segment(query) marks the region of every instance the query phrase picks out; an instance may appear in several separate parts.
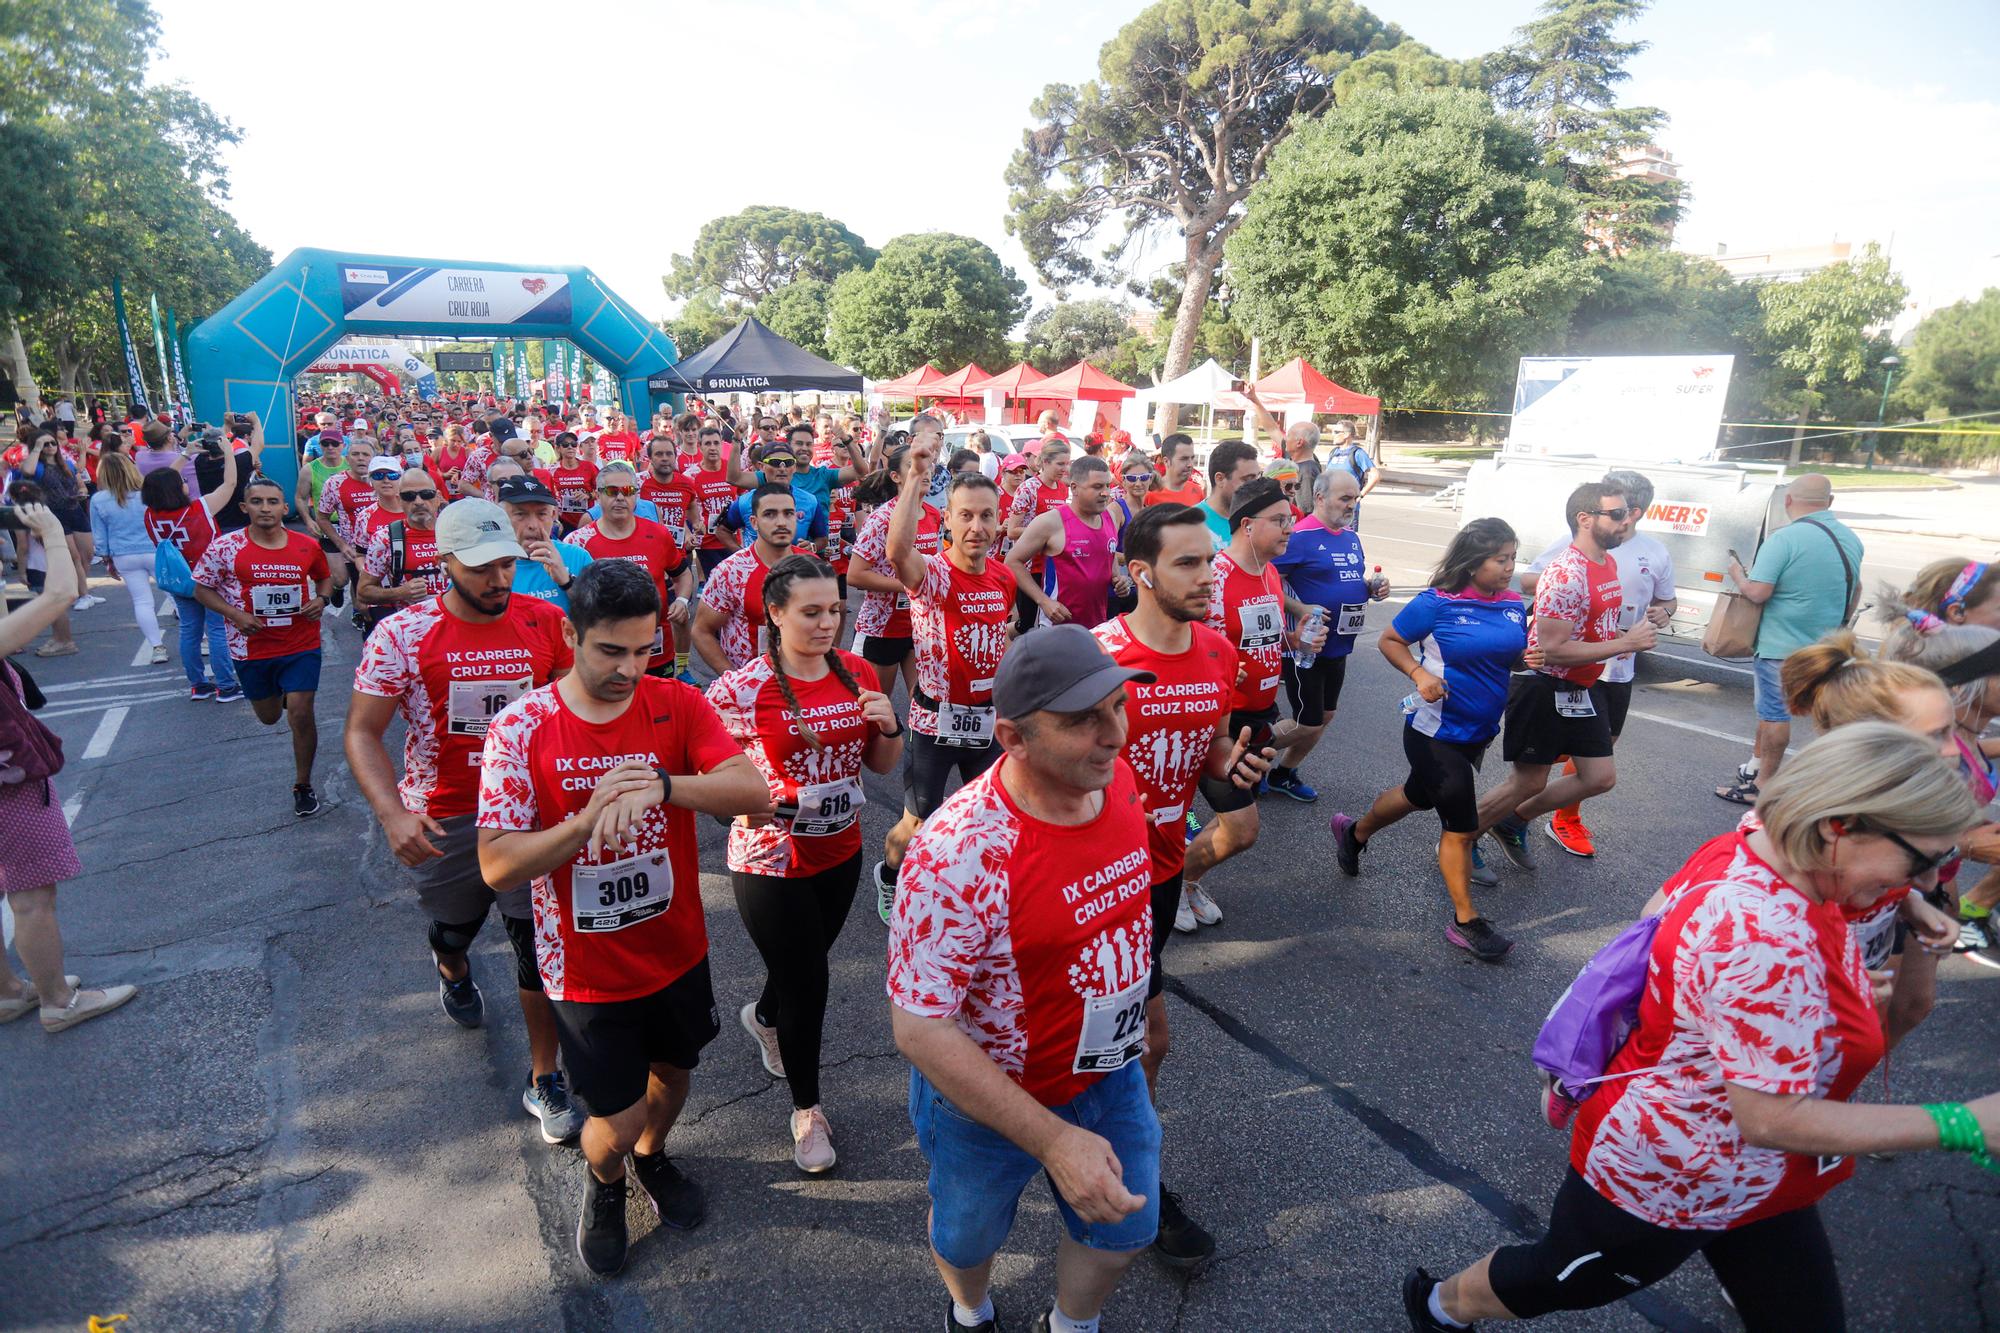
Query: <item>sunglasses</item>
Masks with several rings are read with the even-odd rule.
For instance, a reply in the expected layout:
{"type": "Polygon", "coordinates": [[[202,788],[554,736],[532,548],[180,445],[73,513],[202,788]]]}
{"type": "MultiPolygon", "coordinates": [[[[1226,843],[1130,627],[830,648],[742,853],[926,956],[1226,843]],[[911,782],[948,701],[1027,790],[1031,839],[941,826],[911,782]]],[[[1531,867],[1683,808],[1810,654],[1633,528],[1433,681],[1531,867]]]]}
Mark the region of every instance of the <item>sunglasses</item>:
{"type": "Polygon", "coordinates": [[[1616,522],[1623,522],[1631,511],[1625,507],[1592,511],[1586,511],[1595,515],[1609,518],[1616,522]]]}
{"type": "Polygon", "coordinates": [[[630,498],[637,495],[639,488],[632,486],[603,485],[598,488],[599,494],[614,497],[630,498]]]}
{"type": "Polygon", "coordinates": [[[1142,472],[1128,472],[1123,474],[1125,482],[1150,483],[1154,478],[1154,474],[1142,472]]]}
{"type": "Polygon", "coordinates": [[[429,501],[435,499],[438,493],[435,489],[423,489],[421,490],[399,491],[399,498],[406,502],[415,501],[429,501]]]}
{"type": "Polygon", "coordinates": [[[1925,853],[1891,830],[1873,830],[1900,848],[1911,859],[1910,877],[1914,880],[1937,869],[1943,864],[1959,855],[1959,849],[1955,845],[1935,854],[1925,853]]]}
{"type": "Polygon", "coordinates": [[[1282,493],[1288,496],[1293,496],[1297,495],[1301,487],[1298,483],[1287,485],[1281,484],[1280,489],[1282,493]]]}

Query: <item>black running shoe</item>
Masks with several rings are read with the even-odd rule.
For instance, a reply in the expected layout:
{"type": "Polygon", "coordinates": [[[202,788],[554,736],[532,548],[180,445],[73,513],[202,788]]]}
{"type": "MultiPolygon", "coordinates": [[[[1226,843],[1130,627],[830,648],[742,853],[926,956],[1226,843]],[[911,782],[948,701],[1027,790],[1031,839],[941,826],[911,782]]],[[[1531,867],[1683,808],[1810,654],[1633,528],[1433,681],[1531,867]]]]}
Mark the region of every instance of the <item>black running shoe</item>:
{"type": "Polygon", "coordinates": [[[1331,826],[1335,841],[1336,860],[1342,872],[1351,877],[1358,876],[1360,852],[1364,849],[1354,833],[1358,822],[1343,813],[1337,813],[1332,817],[1331,826]]]}
{"type": "MultiPolygon", "coordinates": [[[[1430,1313],[1428,1304],[1431,1291],[1441,1283],[1420,1267],[1407,1275],[1402,1286],[1403,1303],[1413,1333],[1457,1333],[1452,1326],[1439,1322],[1430,1313]]],[[[1477,1325],[1467,1324],[1463,1328],[1474,1329],[1477,1325]]]]}
{"type": "Polygon", "coordinates": [[[1513,941],[1502,934],[1481,916],[1466,922],[1452,921],[1444,933],[1448,941],[1483,962],[1498,963],[1513,948],[1513,941]]]}
{"type": "Polygon", "coordinates": [[[1173,1267],[1186,1269],[1201,1266],[1215,1253],[1215,1243],[1211,1234],[1187,1217],[1179,1195],[1162,1188],[1159,1212],[1159,1230],[1152,1247],[1161,1260],[1173,1267]]]}
{"type": "MultiPolygon", "coordinates": [[[[945,1316],[945,1327],[948,1333],[999,1333],[1000,1327],[996,1311],[994,1316],[976,1325],[968,1326],[958,1323],[953,1313],[954,1303],[947,1297],[945,1316]]],[[[1046,1328],[1046,1315],[1044,1321],[1039,1327],[1046,1328]]]]}
{"type": "Polygon", "coordinates": [[[596,1276],[609,1276],[618,1273],[625,1264],[628,1247],[626,1216],[627,1183],[625,1177],[610,1183],[601,1182],[586,1165],[585,1184],[576,1236],[577,1252],[585,1267],[596,1276]]]}
{"type": "Polygon", "coordinates": [[[663,1152],[647,1157],[634,1151],[630,1159],[638,1185],[664,1224],[676,1230],[692,1230],[705,1220],[705,1196],[700,1186],[681,1172],[663,1152]]]}
{"type": "Polygon", "coordinates": [[[463,1028],[476,1029],[483,1025],[483,997],[473,978],[469,958],[466,959],[467,969],[465,975],[456,981],[449,980],[439,973],[439,990],[441,1006],[446,1015],[463,1028]]]}
{"type": "Polygon", "coordinates": [[[321,811],[321,804],[313,787],[308,784],[294,786],[293,790],[295,815],[300,818],[312,817],[321,811]]]}
{"type": "Polygon", "coordinates": [[[1510,816],[1492,827],[1487,833],[1514,867],[1531,872],[1535,867],[1528,848],[1527,835],[1529,823],[1510,816]]]}
{"type": "Polygon", "coordinates": [[[345,582],[336,582],[329,597],[329,603],[336,610],[343,606],[345,598],[345,582]]]}

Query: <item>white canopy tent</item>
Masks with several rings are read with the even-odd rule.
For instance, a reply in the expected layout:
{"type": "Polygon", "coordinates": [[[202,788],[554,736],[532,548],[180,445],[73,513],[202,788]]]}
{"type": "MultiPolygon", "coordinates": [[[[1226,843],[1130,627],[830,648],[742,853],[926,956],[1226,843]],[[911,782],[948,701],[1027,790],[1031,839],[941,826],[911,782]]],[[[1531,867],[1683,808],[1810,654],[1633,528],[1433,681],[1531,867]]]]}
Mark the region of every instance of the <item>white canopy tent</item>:
{"type": "Polygon", "coordinates": [[[1238,378],[1211,358],[1176,379],[1140,391],[1132,397],[1123,401],[1121,408],[1121,427],[1136,437],[1143,432],[1148,406],[1158,403],[1171,403],[1179,405],[1201,405],[1205,410],[1205,420],[1221,396],[1229,393],[1238,378]]]}

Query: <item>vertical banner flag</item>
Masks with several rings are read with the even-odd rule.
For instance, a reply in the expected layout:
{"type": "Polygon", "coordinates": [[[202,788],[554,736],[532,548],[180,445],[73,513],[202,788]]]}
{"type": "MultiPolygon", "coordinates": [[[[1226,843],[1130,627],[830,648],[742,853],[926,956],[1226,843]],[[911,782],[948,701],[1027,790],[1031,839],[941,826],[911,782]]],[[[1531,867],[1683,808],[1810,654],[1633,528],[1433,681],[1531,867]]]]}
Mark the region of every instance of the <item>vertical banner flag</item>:
{"type": "Polygon", "coordinates": [[[496,339],[491,345],[493,392],[496,397],[506,397],[506,379],[507,357],[503,342],[496,339]]]}
{"type": "Polygon", "coordinates": [[[585,397],[583,390],[584,386],[581,350],[571,344],[569,351],[567,380],[571,398],[579,402],[585,397]]]}
{"type": "Polygon", "coordinates": [[[594,396],[602,411],[615,403],[615,391],[611,375],[603,365],[597,364],[593,365],[594,380],[594,396]]]}
{"type": "Polygon", "coordinates": [[[168,327],[168,340],[171,350],[174,390],[179,406],[180,420],[179,425],[193,419],[193,405],[187,386],[182,357],[182,348],[174,310],[170,306],[167,313],[168,327]]]}
{"type": "Polygon", "coordinates": [[[564,344],[558,341],[544,344],[545,362],[545,398],[552,404],[562,404],[567,400],[564,344]]]}
{"type": "Polygon", "coordinates": [[[141,364],[132,338],[120,279],[114,275],[113,290],[115,317],[127,372],[130,398],[134,407],[150,407],[141,364]]]}
{"type": "Polygon", "coordinates": [[[157,294],[150,295],[150,311],[156,352],[162,383],[163,406],[169,406],[171,419],[176,428],[180,424],[181,412],[179,403],[175,401],[174,388],[166,350],[165,333],[161,318],[157,294]]]}
{"type": "Polygon", "coordinates": [[[524,403],[530,396],[530,385],[528,347],[527,339],[514,340],[515,369],[512,385],[512,396],[524,403]]]}

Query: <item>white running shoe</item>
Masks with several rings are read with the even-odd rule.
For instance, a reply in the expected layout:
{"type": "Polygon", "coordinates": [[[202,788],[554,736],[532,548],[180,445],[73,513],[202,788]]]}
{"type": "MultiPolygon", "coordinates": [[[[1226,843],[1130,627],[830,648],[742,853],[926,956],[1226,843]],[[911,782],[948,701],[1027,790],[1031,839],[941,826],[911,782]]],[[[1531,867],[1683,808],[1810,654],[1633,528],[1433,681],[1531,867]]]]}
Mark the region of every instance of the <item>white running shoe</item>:
{"type": "MultiPolygon", "coordinates": [[[[40,998],[38,990],[31,979],[24,983],[22,994],[14,999],[0,999],[0,1023],[12,1022],[40,1008],[40,998]]],[[[80,983],[80,977],[71,975],[65,977],[65,984],[74,990],[80,983]]]]}
{"type": "Polygon", "coordinates": [[[1198,924],[1194,910],[1191,904],[1187,888],[1184,886],[1172,929],[1179,933],[1194,933],[1198,924]]]}
{"type": "Polygon", "coordinates": [[[743,1006],[739,1014],[741,1024],[752,1037],[758,1049],[762,1064],[768,1074],[775,1079],[783,1079],[785,1075],[776,1030],[759,1022],[756,1016],[756,1004],[754,1000],[743,1006]]]}
{"type": "Polygon", "coordinates": [[[794,1110],[791,1117],[791,1130],[795,1145],[794,1156],[795,1164],[803,1173],[820,1174],[832,1169],[838,1159],[831,1139],[830,1126],[821,1108],[817,1105],[805,1110],[794,1110]]]}
{"type": "Polygon", "coordinates": [[[137,988],[129,984],[93,989],[73,988],[71,1003],[61,1009],[41,1004],[39,1011],[41,1024],[45,1032],[56,1033],[111,1011],[123,1005],[136,995],[137,988]]]}
{"type": "Polygon", "coordinates": [[[1220,924],[1223,919],[1222,910],[1198,883],[1186,886],[1186,896],[1184,901],[1190,906],[1195,919],[1200,925],[1209,926],[1220,924]]]}

